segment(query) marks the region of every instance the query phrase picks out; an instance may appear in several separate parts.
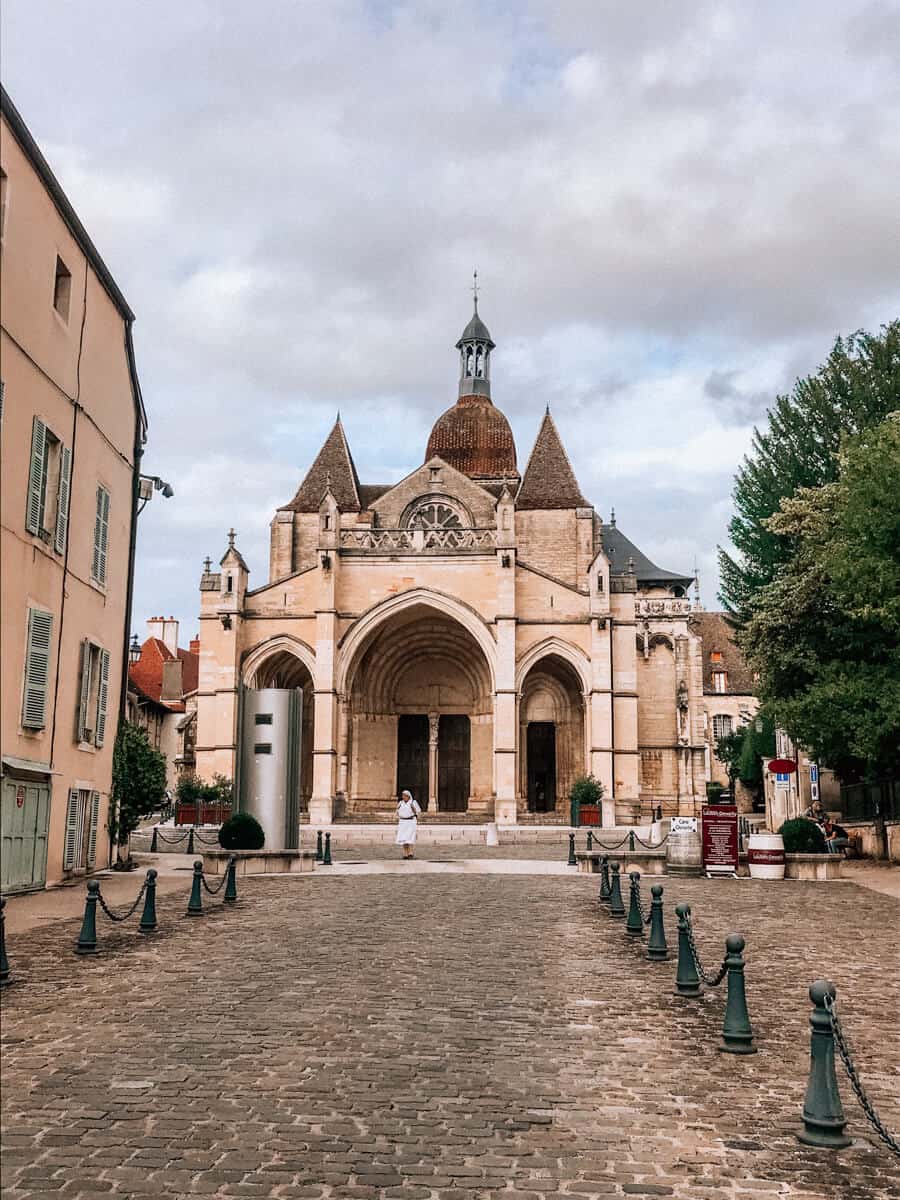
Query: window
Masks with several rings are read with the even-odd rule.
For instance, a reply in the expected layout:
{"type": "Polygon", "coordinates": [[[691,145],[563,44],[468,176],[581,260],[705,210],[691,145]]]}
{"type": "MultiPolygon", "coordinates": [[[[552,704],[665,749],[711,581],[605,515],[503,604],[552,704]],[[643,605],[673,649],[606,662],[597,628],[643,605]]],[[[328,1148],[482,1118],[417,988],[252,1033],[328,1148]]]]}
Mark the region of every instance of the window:
{"type": "Polygon", "coordinates": [[[725,693],[728,689],[728,680],[727,673],[723,670],[719,670],[714,672],[712,676],[713,690],[717,693],[725,693]]]}
{"type": "Polygon", "coordinates": [[[713,740],[715,742],[721,738],[730,735],[733,731],[733,721],[731,715],[715,715],[712,722],[713,740]]]}
{"type": "Polygon", "coordinates": [[[46,700],[49,682],[53,619],[52,614],[46,611],[32,608],[28,610],[28,621],[22,717],[22,726],[27,729],[39,730],[45,727],[46,700]]]}
{"type": "Polygon", "coordinates": [[[77,715],[76,740],[80,743],[91,743],[99,748],[104,745],[108,708],[109,676],[110,655],[108,651],[86,639],[82,644],[81,681],[79,706],[77,715]]]}
{"type": "Polygon", "coordinates": [[[106,582],[107,570],[108,542],[110,500],[109,493],[102,486],[98,486],[96,494],[96,507],[92,572],[92,579],[103,586],[106,582]]]}
{"type": "Polygon", "coordinates": [[[68,797],[64,845],[63,868],[67,870],[91,868],[95,865],[100,796],[100,792],[77,789],[70,789],[68,797]]]}
{"type": "Polygon", "coordinates": [[[64,446],[40,418],[35,416],[33,421],[25,522],[27,531],[52,545],[56,553],[64,553],[69,515],[72,455],[69,448],[64,446]]]}
{"type": "Polygon", "coordinates": [[[713,664],[721,664],[723,661],[723,655],[721,651],[712,651],[710,654],[710,662],[713,664]]]}
{"type": "Polygon", "coordinates": [[[226,576],[226,586],[225,588],[226,594],[233,594],[233,578],[230,574],[226,576]]]}
{"type": "Polygon", "coordinates": [[[68,321],[71,292],[71,274],[61,257],[57,256],[56,262],[53,305],[56,311],[64,320],[68,321]]]}

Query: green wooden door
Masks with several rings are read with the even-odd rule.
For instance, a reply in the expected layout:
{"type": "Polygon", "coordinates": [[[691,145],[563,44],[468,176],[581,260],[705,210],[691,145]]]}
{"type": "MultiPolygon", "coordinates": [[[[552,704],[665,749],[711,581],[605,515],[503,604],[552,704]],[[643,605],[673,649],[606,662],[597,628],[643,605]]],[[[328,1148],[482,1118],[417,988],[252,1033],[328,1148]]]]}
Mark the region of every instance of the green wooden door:
{"type": "Polygon", "coordinates": [[[4,892],[15,892],[43,887],[46,879],[47,840],[50,806],[50,785],[5,778],[2,783],[2,798],[0,802],[0,888],[4,892]]]}

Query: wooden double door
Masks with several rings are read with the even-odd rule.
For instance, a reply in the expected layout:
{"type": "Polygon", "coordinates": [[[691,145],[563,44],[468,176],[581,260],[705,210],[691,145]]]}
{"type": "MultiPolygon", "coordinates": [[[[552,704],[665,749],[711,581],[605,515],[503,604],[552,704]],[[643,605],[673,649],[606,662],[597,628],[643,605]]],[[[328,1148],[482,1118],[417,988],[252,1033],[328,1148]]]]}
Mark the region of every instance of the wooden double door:
{"type": "Polygon", "coordinates": [[[471,776],[471,733],[469,716],[443,713],[438,719],[437,756],[431,754],[429,717],[425,714],[403,714],[398,722],[397,765],[397,791],[409,790],[424,810],[429,807],[429,797],[434,790],[430,776],[432,770],[437,770],[436,790],[439,812],[463,812],[467,810],[471,776]]]}

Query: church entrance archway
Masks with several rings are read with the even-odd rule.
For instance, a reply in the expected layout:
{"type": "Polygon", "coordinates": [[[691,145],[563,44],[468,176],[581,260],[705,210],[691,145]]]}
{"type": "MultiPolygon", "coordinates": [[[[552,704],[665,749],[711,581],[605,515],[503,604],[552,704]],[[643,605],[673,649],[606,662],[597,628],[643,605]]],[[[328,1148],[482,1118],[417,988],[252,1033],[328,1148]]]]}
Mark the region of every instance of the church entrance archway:
{"type": "Polygon", "coordinates": [[[523,680],[519,712],[520,723],[519,790],[522,805],[528,813],[568,813],[568,794],[576,778],[585,773],[585,708],[581,680],[573,664],[560,655],[550,652],[536,661],[527,672],[523,680]]]}
{"type": "MultiPolygon", "coordinates": [[[[270,689],[300,692],[299,719],[285,750],[294,760],[293,775],[296,790],[293,799],[298,814],[306,812],[312,792],[313,772],[314,712],[314,685],[309,667],[290,646],[278,641],[267,654],[262,646],[248,658],[244,674],[243,687],[245,695],[243,724],[252,721],[255,726],[260,717],[264,719],[267,713],[255,711],[256,706],[247,702],[247,692],[270,689]]],[[[253,738],[253,744],[267,745],[266,728],[261,726],[256,730],[261,736],[253,738]]]]}
{"type": "Polygon", "coordinates": [[[406,787],[428,812],[493,811],[493,690],[489,663],[476,637],[454,616],[419,600],[393,613],[378,625],[357,650],[346,674],[346,794],[348,815],[360,816],[392,813],[398,791],[406,787]]]}

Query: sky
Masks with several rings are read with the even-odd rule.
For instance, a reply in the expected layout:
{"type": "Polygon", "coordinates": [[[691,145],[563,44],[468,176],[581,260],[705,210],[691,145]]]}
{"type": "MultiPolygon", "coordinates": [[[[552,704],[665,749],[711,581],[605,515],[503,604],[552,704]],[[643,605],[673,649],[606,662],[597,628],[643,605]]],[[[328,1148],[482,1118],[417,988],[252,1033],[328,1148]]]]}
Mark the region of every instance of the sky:
{"type": "Polygon", "coordinates": [[[824,360],[837,334],[876,328],[900,313],[900,71],[900,4],[886,0],[715,2],[575,0],[327,0],[153,0],[3,0],[2,79],[135,312],[138,369],[151,423],[143,469],[172,482],[175,498],[156,496],[140,517],[134,627],[142,638],[149,615],[178,616],[183,644],[196,632],[202,559],[223,555],[232,525],[255,587],[267,581],[269,521],[292,495],[340,411],[362,482],[394,482],[422,463],[430,426],[457,397],[456,341],[470,315],[472,271],[478,269],[481,312],[497,345],[492,362],[493,400],[511,420],[522,470],[548,403],[586,495],[661,567],[699,574],[705,607],[717,607],[716,546],[726,541],[733,475],[772,399],[824,360]]]}

